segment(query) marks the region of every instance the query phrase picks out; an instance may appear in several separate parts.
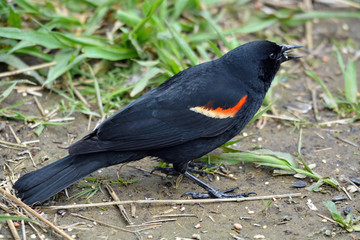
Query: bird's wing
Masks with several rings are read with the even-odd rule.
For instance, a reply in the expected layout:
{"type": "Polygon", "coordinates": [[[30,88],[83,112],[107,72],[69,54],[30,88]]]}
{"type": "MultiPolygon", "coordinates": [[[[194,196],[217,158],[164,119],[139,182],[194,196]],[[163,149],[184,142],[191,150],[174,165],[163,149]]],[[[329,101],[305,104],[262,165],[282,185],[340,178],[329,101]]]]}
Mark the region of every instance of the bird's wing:
{"type": "Polygon", "coordinates": [[[199,138],[212,137],[219,135],[234,126],[237,114],[246,114],[244,107],[246,106],[247,96],[246,92],[233,89],[220,83],[219,86],[212,86],[208,92],[206,87],[201,90],[197,89],[192,91],[180,91],[176,88],[169,88],[163,89],[159,87],[140,98],[113,115],[105,121],[92,133],[70,147],[70,154],[76,154],[94,152],[108,150],[123,151],[142,150],[150,150],[173,146],[199,138]]]}

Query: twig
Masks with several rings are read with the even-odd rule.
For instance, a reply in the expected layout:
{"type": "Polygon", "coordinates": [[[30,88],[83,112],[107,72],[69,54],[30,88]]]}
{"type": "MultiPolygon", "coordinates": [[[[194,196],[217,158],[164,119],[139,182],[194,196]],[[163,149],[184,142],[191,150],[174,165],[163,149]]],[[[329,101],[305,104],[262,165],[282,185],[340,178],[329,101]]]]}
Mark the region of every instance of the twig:
{"type": "Polygon", "coordinates": [[[344,180],[352,185],[356,188],[359,193],[360,191],[360,189],[356,184],[346,177],[342,176],[344,180]]]}
{"type": "Polygon", "coordinates": [[[278,116],[267,114],[262,114],[262,117],[266,117],[271,118],[283,120],[294,121],[302,121],[299,119],[287,116],[278,116]]]}
{"type": "Polygon", "coordinates": [[[27,68],[21,69],[20,69],[13,71],[2,73],[0,74],[0,78],[11,76],[19,74],[26,72],[35,70],[43,68],[50,67],[56,64],[56,62],[49,62],[51,63],[46,63],[32,66],[27,68]]]}
{"type": "Polygon", "coordinates": [[[340,186],[340,188],[346,195],[349,199],[350,200],[352,201],[352,199],[350,195],[346,189],[344,188],[346,187],[340,186]]]}
{"type": "Polygon", "coordinates": [[[170,218],[168,219],[163,219],[155,220],[142,223],[145,225],[150,224],[158,224],[164,222],[170,222],[178,220],[175,218],[170,218]]]}
{"type": "Polygon", "coordinates": [[[260,196],[241,198],[233,198],[211,199],[195,199],[173,200],[131,200],[116,202],[97,203],[87,204],[66,205],[60,206],[50,206],[45,208],[56,209],[67,209],[78,208],[97,207],[101,207],[113,205],[124,204],[122,205],[129,204],[166,204],[164,205],[181,204],[209,203],[230,202],[241,202],[246,201],[263,200],[277,198],[298,197],[302,197],[302,193],[291,193],[287,194],[272,195],[264,196],[260,196]]]}
{"type": "Polygon", "coordinates": [[[91,106],[88,102],[77,89],[77,87],[76,89],[74,85],[73,87],[73,90],[75,94],[80,100],[81,101],[83,102],[86,107],[90,108],[91,106]]]}
{"type": "Polygon", "coordinates": [[[156,215],[152,217],[154,218],[169,217],[195,217],[197,218],[198,216],[194,214],[168,214],[166,215],[156,215]]]}
{"type": "Polygon", "coordinates": [[[29,148],[29,146],[25,146],[27,145],[13,143],[1,140],[0,139],[0,144],[2,144],[14,147],[27,148],[29,148]]]}
{"type": "Polygon", "coordinates": [[[319,123],[320,126],[323,125],[340,124],[348,124],[354,122],[354,118],[345,118],[347,119],[342,119],[330,121],[323,122],[319,123]]]}
{"type": "Polygon", "coordinates": [[[318,216],[327,220],[333,223],[338,223],[332,219],[329,218],[319,213],[317,213],[318,216]]]}
{"type": "Polygon", "coordinates": [[[60,229],[51,222],[39,214],[34,210],[30,207],[17,198],[15,197],[11,194],[0,188],[0,194],[4,195],[5,196],[20,207],[21,207],[38,218],[38,219],[42,221],[57,232],[65,238],[69,240],[75,240],[72,237],[60,229]]]}
{"type": "Polygon", "coordinates": [[[17,143],[17,144],[21,144],[21,142],[19,138],[17,136],[15,132],[11,126],[12,125],[8,125],[9,128],[17,143]]]}
{"type": "Polygon", "coordinates": [[[338,136],[335,136],[335,138],[343,142],[355,147],[359,147],[359,145],[349,140],[342,138],[338,136]]]}
{"type": "Polygon", "coordinates": [[[87,220],[98,223],[99,224],[109,227],[119,230],[126,232],[132,233],[136,233],[135,232],[130,230],[119,227],[114,225],[108,224],[104,222],[91,218],[74,213],[71,213],[72,216],[74,216],[87,220]]]}
{"type": "MultiPolygon", "coordinates": [[[[118,204],[117,207],[119,208],[120,212],[128,224],[132,225],[133,224],[134,224],[131,220],[126,211],[123,205],[118,204]]],[[[106,184],[105,186],[109,193],[115,201],[121,201],[117,194],[114,191],[110,185],[106,184]]]]}
{"type": "Polygon", "coordinates": [[[314,112],[315,119],[318,123],[319,119],[318,113],[317,100],[316,93],[316,89],[311,89],[312,100],[314,112]]]}
{"type": "Polygon", "coordinates": [[[37,106],[42,116],[45,116],[46,115],[44,110],[41,104],[36,96],[35,95],[34,99],[37,106]]]}
{"type": "MultiPolygon", "coordinates": [[[[310,21],[306,21],[305,25],[306,35],[307,45],[309,50],[312,50],[313,48],[312,28],[312,22],[310,21]]],[[[304,0],[305,11],[307,12],[311,12],[313,9],[312,3],[311,0],[304,0]]]]}
{"type": "MultiPolygon", "coordinates": [[[[20,237],[14,225],[13,221],[9,219],[8,221],[7,219],[7,223],[10,229],[12,235],[14,239],[15,240],[20,240],[20,237]]],[[[7,216],[10,216],[10,214],[8,213],[4,214],[7,216]]]]}

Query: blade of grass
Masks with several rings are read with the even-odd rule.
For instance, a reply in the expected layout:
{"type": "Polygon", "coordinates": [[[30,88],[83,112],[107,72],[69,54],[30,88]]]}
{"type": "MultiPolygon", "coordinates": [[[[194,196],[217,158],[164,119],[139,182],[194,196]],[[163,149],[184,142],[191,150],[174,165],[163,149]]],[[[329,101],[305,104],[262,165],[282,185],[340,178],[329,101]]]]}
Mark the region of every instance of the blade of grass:
{"type": "Polygon", "coordinates": [[[338,105],[335,99],[332,94],[327,87],[323,81],[316,75],[312,71],[308,70],[306,70],[306,74],[316,81],[322,88],[326,95],[327,95],[327,99],[325,99],[326,103],[329,108],[337,110],[338,109],[338,105]]]}
{"type": "Polygon", "coordinates": [[[165,22],[165,23],[178,46],[183,52],[185,56],[189,59],[192,65],[196,65],[200,63],[200,61],[187,42],[182,38],[180,36],[172,26],[166,21],[165,22]]]}
{"type": "Polygon", "coordinates": [[[220,50],[213,42],[209,41],[207,41],[214,54],[219,58],[223,56],[222,52],[220,50]]]}
{"type": "Polygon", "coordinates": [[[145,89],[145,88],[148,84],[149,80],[156,76],[157,74],[162,73],[162,70],[160,68],[154,67],[149,70],[149,71],[134,87],[130,94],[131,97],[133,97],[138,94],[145,89]]]}
{"type": "Polygon", "coordinates": [[[112,61],[119,61],[121,60],[134,58],[138,57],[138,55],[135,50],[128,48],[108,47],[83,47],[82,51],[87,57],[91,58],[95,58],[104,59],[112,61]]]}
{"type": "MultiPolygon", "coordinates": [[[[25,69],[30,67],[19,58],[14,55],[2,54],[0,54],[0,62],[3,62],[17,69],[25,69]]],[[[35,78],[40,84],[42,84],[46,81],[35,71],[28,71],[30,72],[26,72],[26,74],[31,76],[35,78]]]]}
{"type": "Polygon", "coordinates": [[[16,85],[16,82],[13,83],[13,84],[0,94],[0,103],[9,96],[12,91],[16,85]]]}
{"type": "Polygon", "coordinates": [[[358,88],[357,87],[356,68],[356,62],[351,60],[349,60],[347,66],[346,71],[344,76],[345,80],[345,96],[347,100],[351,103],[357,103],[358,88]]]}
{"type": "Polygon", "coordinates": [[[8,38],[13,39],[23,40],[36,44],[43,46],[50,49],[63,48],[65,48],[69,46],[65,45],[55,38],[53,34],[46,33],[32,30],[28,30],[15,28],[4,27],[0,27],[0,37],[8,38]]]}
{"type": "Polygon", "coordinates": [[[77,55],[76,54],[77,51],[69,50],[62,50],[55,56],[55,60],[57,63],[56,65],[50,68],[48,74],[47,79],[43,85],[47,87],[48,88],[52,88],[53,83],[55,79],[56,79],[71,69],[76,65],[85,60],[87,56],[84,54],[79,55],[74,58],[73,54],[77,55]]]}
{"type": "Polygon", "coordinates": [[[207,11],[202,11],[201,15],[210,25],[215,31],[218,36],[224,44],[228,50],[232,50],[232,46],[227,40],[220,27],[216,24],[215,23],[211,18],[211,16],[209,12],[207,11]]]}

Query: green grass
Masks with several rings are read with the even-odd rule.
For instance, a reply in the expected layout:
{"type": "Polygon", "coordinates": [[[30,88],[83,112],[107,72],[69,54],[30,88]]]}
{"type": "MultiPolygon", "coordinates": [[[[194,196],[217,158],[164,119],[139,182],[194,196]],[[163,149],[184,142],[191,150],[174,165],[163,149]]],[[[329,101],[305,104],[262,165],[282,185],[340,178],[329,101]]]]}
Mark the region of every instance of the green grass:
{"type": "Polygon", "coordinates": [[[360,232],[360,224],[355,224],[358,223],[360,219],[359,217],[355,218],[354,217],[356,213],[352,213],[348,214],[345,218],[341,216],[340,212],[337,209],[334,202],[330,201],[325,201],[327,202],[323,202],[330,212],[332,216],[333,220],[335,220],[338,225],[344,229],[349,232],[354,232],[352,231],[359,232],[360,232]]]}
{"type": "Polygon", "coordinates": [[[360,118],[360,96],[358,90],[357,84],[356,61],[349,58],[346,65],[344,62],[343,57],[338,48],[340,45],[339,43],[335,48],[335,53],[338,65],[341,71],[341,76],[343,83],[344,89],[339,89],[338,93],[331,92],[323,80],[317,74],[310,70],[306,70],[306,74],[316,82],[320,85],[325,94],[323,97],[323,100],[326,107],[342,115],[352,115],[355,120],[360,118]]]}

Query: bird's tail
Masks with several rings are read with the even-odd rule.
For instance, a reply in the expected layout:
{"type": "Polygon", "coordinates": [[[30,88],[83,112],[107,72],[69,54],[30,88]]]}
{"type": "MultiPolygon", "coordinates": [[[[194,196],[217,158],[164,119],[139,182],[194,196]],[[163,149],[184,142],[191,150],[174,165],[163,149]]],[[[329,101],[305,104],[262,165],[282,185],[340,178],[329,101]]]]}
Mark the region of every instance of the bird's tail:
{"type": "Polygon", "coordinates": [[[29,205],[42,203],[43,202],[62,190],[93,172],[101,168],[113,165],[137,160],[143,157],[136,153],[128,152],[100,152],[102,153],[97,153],[78,155],[69,155],[51,164],[40,169],[27,174],[23,176],[15,183],[14,187],[17,191],[20,198],[22,198],[23,202],[29,205]]]}

